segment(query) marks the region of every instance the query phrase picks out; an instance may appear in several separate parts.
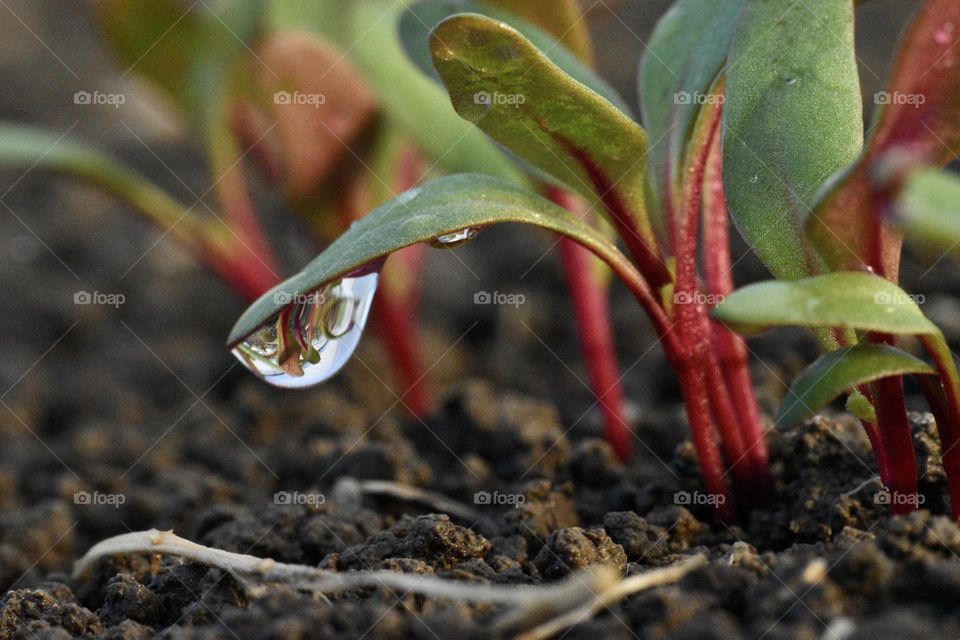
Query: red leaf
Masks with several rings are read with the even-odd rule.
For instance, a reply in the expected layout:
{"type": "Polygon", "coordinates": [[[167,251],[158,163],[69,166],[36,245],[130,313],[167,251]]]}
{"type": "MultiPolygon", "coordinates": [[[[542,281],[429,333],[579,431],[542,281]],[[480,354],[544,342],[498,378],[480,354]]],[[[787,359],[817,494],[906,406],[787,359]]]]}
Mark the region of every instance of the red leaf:
{"type": "Polygon", "coordinates": [[[960,149],[960,58],[960,0],[927,0],[903,38],[887,90],[874,97],[883,108],[859,160],[833,183],[808,222],[808,233],[831,267],[838,269],[861,269],[870,267],[893,281],[897,279],[902,240],[899,234],[884,223],[883,218],[906,170],[916,165],[944,165],[953,160],[960,149]]]}

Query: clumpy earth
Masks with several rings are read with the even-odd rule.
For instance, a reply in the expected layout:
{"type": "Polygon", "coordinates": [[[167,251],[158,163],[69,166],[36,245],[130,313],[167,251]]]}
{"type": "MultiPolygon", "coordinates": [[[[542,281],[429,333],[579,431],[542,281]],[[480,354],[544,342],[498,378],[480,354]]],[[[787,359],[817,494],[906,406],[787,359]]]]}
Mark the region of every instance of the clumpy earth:
{"type": "Polygon", "coordinates": [[[482,380],[463,383],[439,411],[422,422],[389,417],[370,428],[361,409],[319,395],[311,421],[285,422],[283,408],[265,404],[261,386],[239,378],[230,393],[214,402],[213,411],[263,417],[236,434],[179,433],[162,442],[162,455],[149,457],[123,476],[124,448],[136,449],[136,434],[67,434],[58,450],[103,482],[95,490],[126,496],[120,505],[78,505],[68,498],[74,488],[69,471],[36,460],[5,467],[0,493],[8,501],[1,520],[0,573],[6,593],[0,601],[0,638],[370,638],[489,638],[503,608],[368,588],[324,598],[278,584],[254,593],[226,572],[193,563],[139,556],[102,559],[88,576],[70,577],[70,562],[103,534],[158,526],[213,547],[338,571],[384,569],[489,584],[535,584],[563,579],[578,570],[606,562],[628,575],[671,564],[691,554],[705,554],[710,561],[677,583],[637,594],[567,632],[565,638],[939,638],[960,635],[960,528],[949,519],[934,424],[926,414],[913,414],[925,509],[908,516],[891,517],[875,497],[880,487],[865,439],[853,420],[820,417],[789,433],[770,436],[779,499],[776,510],[754,512],[735,525],[715,522],[708,506],[677,497],[700,490],[692,448],[682,441],[625,467],[599,438],[570,438],[557,411],[549,404],[498,391],[482,380]],[[370,479],[426,488],[463,506],[443,514],[430,495],[403,496],[364,489],[370,479]],[[58,497],[15,503],[23,488],[42,479],[58,497]],[[277,492],[314,497],[311,501],[275,499],[277,492]]]}
{"type": "MultiPolygon", "coordinates": [[[[405,418],[374,336],[364,340],[357,358],[333,383],[301,393],[272,391],[240,369],[223,350],[222,341],[244,306],[186,253],[108,198],[36,171],[0,176],[0,316],[4,336],[0,378],[0,639],[59,640],[64,638],[251,640],[490,637],[504,609],[373,588],[323,598],[278,585],[255,593],[219,568],[134,555],[100,561],[89,575],[72,578],[71,564],[96,542],[112,535],[157,527],[218,548],[338,571],[382,569],[492,585],[549,583],[601,562],[632,575],[702,553],[709,563],[677,583],[634,595],[565,633],[564,638],[863,640],[960,637],[960,528],[949,519],[937,442],[930,419],[917,413],[914,422],[924,501],[922,512],[893,519],[875,497],[879,487],[872,457],[856,424],[823,418],[770,440],[777,487],[777,506],[724,526],[691,497],[701,490],[675,384],[644,318],[623,289],[612,287],[617,344],[637,436],[637,460],[622,466],[603,441],[571,324],[568,298],[546,236],[489,228],[473,245],[428,257],[422,301],[423,357],[443,405],[422,421],[405,418]],[[430,499],[407,499],[362,489],[373,479],[430,490],[465,507],[446,511],[430,499]],[[478,291],[523,294],[527,303],[517,307],[472,304],[478,291]],[[121,307],[73,304],[78,291],[125,295],[121,307]],[[277,499],[278,494],[313,497],[302,504],[277,499]]],[[[198,143],[99,43],[86,4],[70,0],[4,0],[0,25],[0,118],[78,135],[123,160],[188,204],[212,185],[198,143]],[[76,105],[75,91],[124,92],[128,102],[120,108],[76,105]]],[[[670,1],[600,4],[590,21],[604,50],[602,71],[631,100],[642,42],[670,1]]],[[[862,5],[858,27],[866,104],[882,88],[893,40],[916,0],[873,0],[862,5]]],[[[789,381],[815,353],[813,341],[795,332],[750,341],[761,400],[771,414],[789,381]]],[[[932,271],[906,257],[902,275],[909,291],[927,296],[924,309],[960,351],[960,283],[947,260],[932,271]]],[[[318,249],[278,196],[258,187],[255,195],[287,274],[306,263],[318,249]]],[[[742,245],[735,247],[739,284],[767,277],[742,245]]]]}

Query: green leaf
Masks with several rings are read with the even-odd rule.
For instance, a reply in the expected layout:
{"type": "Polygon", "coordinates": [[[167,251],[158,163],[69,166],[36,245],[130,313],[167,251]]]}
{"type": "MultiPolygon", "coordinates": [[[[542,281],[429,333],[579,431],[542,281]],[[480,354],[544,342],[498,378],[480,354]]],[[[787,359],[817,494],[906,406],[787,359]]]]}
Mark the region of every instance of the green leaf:
{"type": "Polygon", "coordinates": [[[377,0],[350,3],[340,17],[340,41],[373,89],[387,115],[413,138],[424,153],[441,168],[450,172],[479,172],[524,184],[526,177],[497,146],[469,124],[462,121],[451,108],[442,88],[418,69],[405,55],[397,31],[397,24],[403,8],[402,4],[377,0]]]}
{"type": "Polygon", "coordinates": [[[642,129],[614,105],[558,68],[528,40],[508,25],[477,14],[461,14],[445,20],[434,29],[430,44],[435,66],[449,92],[455,111],[509,149],[593,202],[600,200],[636,256],[641,256],[643,271],[654,274],[649,278],[657,287],[670,280],[665,267],[657,259],[656,241],[645,209],[644,192],[646,137],[642,129]]]}
{"type": "Polygon", "coordinates": [[[854,45],[853,3],[841,0],[749,0],[744,8],[730,49],[724,109],[724,186],[732,216],[746,240],[775,276],[782,278],[798,278],[809,274],[817,261],[805,250],[802,224],[823,181],[858,156],[863,142],[862,107],[854,45]]]}
{"type": "Polygon", "coordinates": [[[146,78],[158,86],[182,109],[192,117],[202,112],[212,85],[226,83],[229,74],[225,71],[248,52],[247,46],[257,34],[262,17],[261,4],[250,0],[220,0],[196,4],[175,0],[103,0],[96,5],[100,25],[106,39],[120,59],[125,70],[146,78]]]}
{"type": "Polygon", "coordinates": [[[166,192],[109,156],[93,148],[46,130],[0,122],[0,168],[24,171],[31,170],[52,172],[76,178],[126,203],[177,238],[195,247],[202,240],[214,240],[215,227],[192,215],[184,215],[185,209],[166,192]]]}
{"type": "Polygon", "coordinates": [[[777,429],[787,429],[811,417],[821,408],[850,389],[884,378],[908,374],[921,375],[936,375],[936,370],[925,362],[901,350],[887,345],[860,343],[854,346],[833,351],[819,358],[794,381],[775,418],[777,429]]]}
{"type": "Polygon", "coordinates": [[[808,235],[833,269],[861,269],[867,264],[895,281],[898,275],[902,239],[894,229],[887,227],[878,230],[884,234],[877,242],[878,227],[903,168],[920,165],[942,166],[954,160],[960,152],[960,51],[960,5],[954,0],[930,0],[924,2],[902,38],[886,90],[875,95],[873,100],[881,107],[865,149],[857,162],[837,175],[820,195],[816,213],[807,220],[808,235]]]}
{"type": "Polygon", "coordinates": [[[400,38],[407,53],[422,71],[440,80],[433,65],[429,46],[430,32],[442,21],[456,14],[471,13],[484,15],[509,25],[526,38],[554,64],[578,82],[588,87],[625,113],[630,113],[630,109],[616,91],[575,56],[562,44],[539,28],[513,14],[482,3],[469,0],[427,0],[409,7],[401,18],[399,25],[400,38]]]}
{"type": "Polygon", "coordinates": [[[767,281],[747,286],[735,291],[713,310],[712,316],[737,331],[748,334],[760,332],[771,327],[792,326],[837,328],[900,335],[931,335],[940,333],[936,326],[927,319],[911,296],[884,278],[864,272],[839,272],[793,281],[767,281]]]}
{"type": "Polygon", "coordinates": [[[282,283],[255,302],[243,315],[232,330],[228,343],[235,344],[277,314],[284,307],[276,301],[296,297],[403,248],[467,228],[476,228],[499,223],[523,223],[543,228],[569,237],[591,250],[621,275],[635,271],[627,258],[598,231],[587,225],[566,210],[528,191],[488,176],[463,174],[440,178],[401,195],[363,217],[298,274],[282,283]]]}
{"type": "Polygon", "coordinates": [[[716,0],[706,3],[701,0],[678,0],[659,21],[648,43],[640,64],[639,85],[643,122],[649,139],[655,142],[649,152],[649,176],[651,188],[657,207],[651,207],[654,216],[661,215],[665,191],[679,179],[678,173],[686,164],[686,146],[699,113],[725,63],[738,16],[746,0],[716,0]]]}
{"type": "Polygon", "coordinates": [[[956,255],[960,248],[960,178],[956,174],[936,169],[920,169],[910,175],[898,197],[896,205],[898,220],[908,239],[913,240],[922,247],[952,252],[956,255]]]}

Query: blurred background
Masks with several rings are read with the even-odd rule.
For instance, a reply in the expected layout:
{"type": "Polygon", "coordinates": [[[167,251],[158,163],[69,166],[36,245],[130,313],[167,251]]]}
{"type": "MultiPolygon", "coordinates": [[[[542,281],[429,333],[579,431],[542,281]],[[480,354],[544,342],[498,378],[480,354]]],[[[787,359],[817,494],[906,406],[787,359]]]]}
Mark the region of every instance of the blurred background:
{"type": "MultiPolygon", "coordinates": [[[[123,527],[178,525],[167,502],[177,496],[177,510],[190,509],[183,494],[201,504],[212,495],[237,497],[253,485],[273,486],[283,454],[263,452],[257,445],[288,429],[292,433],[319,423],[332,430],[403,422],[403,416],[390,411],[396,400],[380,380],[387,368],[375,340],[365,340],[356,361],[328,386],[302,391],[278,391],[254,379],[224,350],[224,340],[245,305],[171,239],[108,198],[74,182],[31,171],[0,174],[0,312],[3,346],[0,361],[0,540],[12,535],[22,521],[49,523],[49,540],[36,541],[37,548],[67,549],[123,527]],[[47,502],[87,486],[119,485],[140,496],[123,511],[76,514],[47,502]],[[121,306],[76,305],[75,294],[93,291],[124,296],[121,306]]],[[[530,396],[557,405],[563,425],[575,425],[574,433],[597,434],[600,424],[579,355],[560,270],[547,237],[513,228],[486,230],[478,240],[455,252],[429,251],[425,271],[421,323],[431,381],[444,395],[471,378],[488,379],[496,389],[530,396]],[[474,305],[477,291],[524,294],[526,302],[518,307],[474,305]]],[[[0,119],[44,126],[68,139],[81,138],[107,150],[188,203],[209,189],[210,180],[201,150],[161,98],[116,62],[100,42],[88,3],[75,0],[0,0],[0,119]],[[122,93],[127,100],[120,106],[74,104],[75,91],[122,93]]],[[[625,388],[638,422],[680,425],[674,385],[644,317],[624,292],[615,286],[613,311],[625,388]]],[[[635,72],[646,41],[669,0],[599,1],[588,12],[602,73],[631,104],[636,104],[635,72]]],[[[882,89],[899,30],[919,1],[871,0],[858,9],[859,66],[869,118],[873,94],[882,89]]],[[[316,249],[279,197],[260,185],[255,198],[288,275],[314,257],[316,249]]],[[[811,342],[801,334],[785,333],[753,343],[758,377],[770,402],[784,391],[779,382],[811,355],[811,342]]],[[[907,260],[905,281],[917,291],[950,290],[947,278],[907,260]]],[[[940,297],[927,309],[955,327],[959,316],[953,298],[940,297]]],[[[749,256],[738,262],[738,285],[762,277],[764,270],[749,256]]],[[[58,567],[57,552],[39,564],[58,567]]],[[[17,576],[13,560],[4,571],[17,576]]]]}

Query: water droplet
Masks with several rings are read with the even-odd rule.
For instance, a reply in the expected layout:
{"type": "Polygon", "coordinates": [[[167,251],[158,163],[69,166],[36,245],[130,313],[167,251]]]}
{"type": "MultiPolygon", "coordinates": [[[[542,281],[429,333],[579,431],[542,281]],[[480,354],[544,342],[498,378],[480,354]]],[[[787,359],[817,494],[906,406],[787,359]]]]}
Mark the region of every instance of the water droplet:
{"type": "Polygon", "coordinates": [[[475,228],[466,228],[451,233],[439,236],[430,241],[431,247],[447,249],[459,247],[473,239],[479,234],[479,229],[475,228]]]}
{"type": "Polygon", "coordinates": [[[322,383],[337,373],[351,357],[361,337],[377,286],[379,273],[375,271],[361,275],[348,276],[310,292],[298,295],[280,314],[241,341],[233,350],[233,354],[251,371],[272,385],[286,388],[307,387],[322,383]]]}
{"type": "Polygon", "coordinates": [[[954,24],[949,22],[943,25],[934,35],[934,39],[937,44],[946,45],[950,43],[953,38],[954,24]]]}

